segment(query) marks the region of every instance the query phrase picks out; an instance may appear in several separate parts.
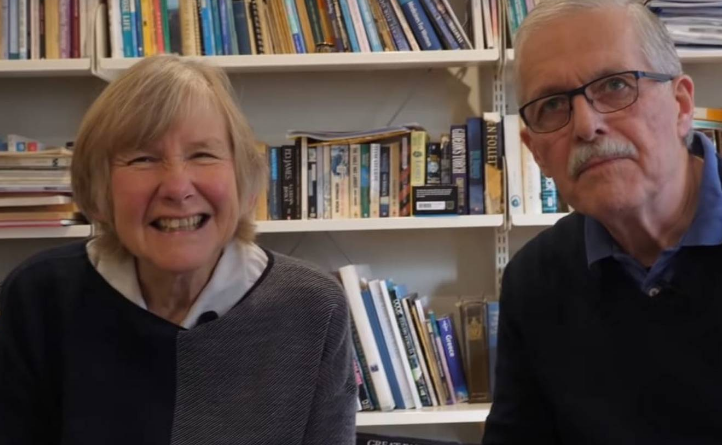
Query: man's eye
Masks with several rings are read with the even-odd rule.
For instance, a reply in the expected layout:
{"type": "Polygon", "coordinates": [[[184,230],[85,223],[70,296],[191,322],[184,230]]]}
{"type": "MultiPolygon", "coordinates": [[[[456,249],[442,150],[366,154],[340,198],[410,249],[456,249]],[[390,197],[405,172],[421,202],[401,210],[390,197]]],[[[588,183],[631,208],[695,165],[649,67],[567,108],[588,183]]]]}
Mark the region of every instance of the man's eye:
{"type": "Polygon", "coordinates": [[[557,111],[562,108],[564,102],[560,99],[562,98],[554,97],[556,98],[551,98],[545,101],[542,105],[542,111],[545,112],[552,112],[557,111]]]}
{"type": "Polygon", "coordinates": [[[603,92],[615,92],[620,91],[630,86],[623,78],[617,77],[612,78],[608,79],[604,82],[603,87],[603,92]]]}

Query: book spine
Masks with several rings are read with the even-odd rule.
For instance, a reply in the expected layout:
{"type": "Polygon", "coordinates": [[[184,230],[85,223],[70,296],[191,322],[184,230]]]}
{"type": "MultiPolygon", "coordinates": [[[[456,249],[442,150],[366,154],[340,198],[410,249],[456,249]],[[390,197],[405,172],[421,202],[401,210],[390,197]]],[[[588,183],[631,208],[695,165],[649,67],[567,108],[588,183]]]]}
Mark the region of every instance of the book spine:
{"type": "Polygon", "coordinates": [[[442,377],[449,397],[449,404],[456,404],[457,402],[453,385],[444,351],[444,348],[439,331],[436,317],[434,311],[429,311],[427,322],[431,338],[434,343],[437,359],[439,363],[439,367],[442,373],[442,377]]]}
{"type": "MultiPolygon", "coordinates": [[[[355,356],[358,360],[361,375],[367,390],[367,401],[366,405],[369,411],[378,408],[377,396],[373,384],[373,380],[370,374],[368,365],[356,325],[352,318],[351,322],[352,340],[354,348],[355,356]]],[[[362,400],[362,409],[364,404],[362,400]]],[[[362,396],[360,392],[358,396],[362,396]]]]}
{"type": "MultiPolygon", "coordinates": [[[[448,1],[449,0],[433,0],[435,3],[450,32],[460,49],[471,49],[471,44],[448,1]]],[[[488,0],[482,0],[483,4],[488,4],[488,0]]]]}
{"type": "Polygon", "coordinates": [[[389,292],[391,302],[405,350],[411,372],[422,406],[431,406],[432,402],[428,390],[427,384],[421,369],[419,360],[410,330],[411,328],[404,313],[404,309],[401,302],[399,292],[396,290],[389,292]]]}
{"type": "Polygon", "coordinates": [[[163,0],[167,5],[167,13],[168,17],[167,22],[168,35],[170,52],[176,54],[183,54],[182,43],[183,42],[182,35],[182,25],[178,3],[173,2],[168,5],[167,0],[163,0]]]}
{"type": "Polygon", "coordinates": [[[204,51],[203,55],[207,55],[209,56],[216,55],[216,47],[214,39],[214,33],[212,11],[209,2],[212,0],[199,0],[200,23],[200,29],[202,36],[203,49],[204,51]]]}
{"type": "Polygon", "coordinates": [[[481,301],[467,301],[462,304],[462,320],[465,345],[464,349],[467,360],[466,368],[467,385],[470,403],[483,403],[491,401],[488,373],[489,368],[488,359],[488,344],[486,338],[486,330],[484,325],[486,321],[486,310],[485,303],[481,301]]]}
{"type": "Polygon", "coordinates": [[[455,397],[458,402],[464,402],[468,400],[468,391],[466,385],[466,379],[464,373],[464,368],[460,353],[459,345],[453,323],[453,319],[450,315],[442,316],[437,319],[437,325],[443,345],[443,349],[452,383],[454,388],[455,397]]]}
{"type": "Polygon", "coordinates": [[[370,218],[370,148],[369,144],[361,144],[360,186],[361,216],[361,218],[370,218]]]}
{"type": "Polygon", "coordinates": [[[153,0],[141,0],[141,13],[142,19],[143,41],[144,55],[147,57],[157,54],[154,39],[154,29],[153,0]]]}
{"type": "Polygon", "coordinates": [[[38,32],[39,58],[44,60],[47,56],[46,41],[46,13],[45,0],[39,0],[38,3],[38,32]]]}
{"type": "Polygon", "coordinates": [[[468,214],[477,215],[484,214],[484,160],[485,156],[483,142],[485,138],[484,133],[484,123],[482,118],[475,117],[467,119],[466,126],[468,182],[468,214]]]}
{"type": "Polygon", "coordinates": [[[397,48],[385,17],[378,1],[371,1],[369,4],[375,25],[376,25],[382,46],[383,51],[396,51],[397,48]]]}
{"type": "Polygon", "coordinates": [[[505,148],[505,168],[508,186],[508,202],[510,214],[524,214],[524,209],[521,155],[521,142],[519,134],[519,115],[508,115],[503,117],[504,129],[504,136],[503,141],[505,148]]]}
{"type": "Polygon", "coordinates": [[[160,23],[163,44],[164,52],[169,54],[173,52],[171,44],[170,21],[169,13],[168,0],[159,0],[161,13],[160,15],[161,25],[160,23]]]}
{"type": "Polygon", "coordinates": [[[308,187],[308,147],[306,138],[297,138],[295,142],[294,161],[294,176],[296,183],[296,206],[295,219],[308,219],[308,202],[306,194],[308,187]]]}
{"type": "Polygon", "coordinates": [[[153,39],[155,43],[155,54],[161,54],[165,53],[165,47],[163,27],[162,8],[160,0],[153,0],[152,6],[153,14],[153,31],[153,39]]]}
{"type": "Polygon", "coordinates": [[[420,51],[421,49],[414,35],[402,9],[400,5],[397,0],[389,0],[394,11],[395,15],[399,21],[401,28],[412,51],[420,51]]]}
{"type": "Polygon", "coordinates": [[[332,219],[343,219],[348,218],[349,212],[349,202],[348,189],[349,179],[348,175],[349,161],[349,150],[347,145],[335,145],[331,147],[331,161],[332,205],[332,219]]]}
{"type": "Polygon", "coordinates": [[[346,0],[353,28],[355,31],[359,47],[361,52],[370,52],[371,50],[368,38],[357,0],[346,0]]]}
{"type": "Polygon", "coordinates": [[[390,154],[389,183],[390,207],[390,217],[399,217],[400,215],[399,195],[400,191],[400,183],[399,179],[400,171],[400,142],[395,142],[389,145],[390,154]]]}
{"type": "MultiPolygon", "coordinates": [[[[137,47],[136,45],[137,50],[135,55],[138,57],[142,57],[146,56],[145,51],[144,30],[142,13],[142,9],[141,0],[134,0],[135,8],[134,16],[136,24],[136,35],[137,47]]],[[[195,8],[193,8],[193,14],[195,14],[195,8]]],[[[191,26],[193,26],[193,22],[191,22],[191,26]]],[[[184,1],[182,4],[186,4],[184,1]]],[[[195,52],[191,54],[192,56],[195,52]]]]}
{"type": "Polygon", "coordinates": [[[306,194],[308,213],[308,219],[318,219],[317,198],[318,174],[317,147],[307,147],[307,154],[308,161],[307,166],[307,183],[306,194]]]}
{"type": "Polygon", "coordinates": [[[247,42],[252,38],[254,39],[256,47],[256,54],[267,54],[266,43],[263,37],[260,12],[259,13],[257,0],[251,0],[250,5],[251,23],[253,23],[253,35],[251,35],[247,20],[240,22],[236,16],[236,1],[233,2],[234,12],[234,18],[236,21],[236,27],[238,36],[239,54],[251,54],[250,49],[250,44],[243,44],[244,40],[247,42]]]}
{"type": "Polygon", "coordinates": [[[400,166],[399,179],[399,216],[404,217],[410,216],[411,212],[411,195],[410,172],[410,140],[408,136],[402,136],[401,141],[400,166]]]}
{"type": "Polygon", "coordinates": [[[468,191],[467,168],[467,150],[466,141],[467,133],[465,125],[453,125],[450,132],[451,136],[452,176],[452,183],[457,186],[458,214],[468,214],[468,191]]]}
{"type": "Polygon", "coordinates": [[[443,134],[440,138],[440,179],[442,185],[452,185],[451,174],[451,151],[450,138],[448,134],[443,134]]]}
{"type": "MultiPolygon", "coordinates": [[[[228,30],[231,55],[239,55],[240,53],[238,43],[238,37],[235,23],[233,7],[232,6],[232,0],[220,0],[219,5],[222,13],[221,20],[225,17],[228,30]]],[[[248,3],[244,2],[247,19],[246,23],[249,23],[248,17],[250,17],[248,3]]]]}
{"type": "Polygon", "coordinates": [[[390,171],[390,148],[388,144],[381,145],[380,164],[380,190],[379,209],[380,217],[390,217],[390,177],[389,179],[390,171]]]}
{"type": "Polygon", "coordinates": [[[280,148],[276,147],[270,147],[268,152],[269,160],[269,215],[271,220],[278,220],[282,219],[281,215],[282,205],[282,194],[281,179],[279,174],[280,170],[279,154],[280,148]]]}
{"type": "Polygon", "coordinates": [[[426,334],[428,338],[429,348],[433,353],[433,357],[432,359],[437,370],[439,383],[441,388],[439,392],[443,395],[442,400],[439,402],[447,405],[455,403],[455,398],[449,388],[447,374],[448,370],[444,370],[444,364],[441,359],[440,349],[438,348],[430,319],[426,319],[423,323],[422,327],[426,329],[426,334]]]}
{"type": "Polygon", "coordinates": [[[490,391],[493,399],[496,378],[495,374],[497,358],[499,311],[499,301],[491,301],[486,303],[487,324],[486,322],[487,333],[489,362],[489,369],[490,391]]]}
{"type": "Polygon", "coordinates": [[[429,18],[441,41],[446,49],[455,50],[460,48],[454,37],[450,31],[439,9],[438,8],[435,0],[421,0],[422,4],[426,11],[429,18]]]}
{"type": "Polygon", "coordinates": [[[308,12],[306,8],[305,0],[294,0],[299,20],[301,32],[307,53],[312,53],[316,52],[316,46],[312,30],[308,12]]]}
{"type": "Polygon", "coordinates": [[[339,0],[339,4],[341,9],[343,18],[348,36],[350,48],[352,52],[361,52],[361,48],[359,43],[357,34],[356,34],[349,6],[349,2],[354,0],[339,0]]]}
{"type": "Polygon", "coordinates": [[[387,23],[397,50],[402,51],[409,51],[411,50],[398,18],[395,13],[391,3],[393,0],[378,0],[380,8],[387,23]]]}
{"type": "Polygon", "coordinates": [[[17,12],[18,18],[18,37],[17,35],[18,43],[18,59],[28,59],[28,46],[27,33],[28,29],[27,12],[27,0],[18,0],[17,12]]]}
{"type": "Polygon", "coordinates": [[[358,355],[354,346],[353,364],[354,368],[355,382],[356,380],[358,398],[360,405],[362,411],[368,411],[373,410],[373,405],[369,396],[368,392],[361,369],[358,358],[358,355]]]}
{"type": "Polygon", "coordinates": [[[381,149],[381,145],[378,143],[371,143],[370,148],[370,218],[378,218],[380,215],[380,187],[381,149]]]}
{"type": "Polygon", "coordinates": [[[290,28],[296,53],[307,53],[304,40],[301,30],[298,13],[296,9],[295,0],[284,0],[288,19],[288,25],[290,28]]]}
{"type": "Polygon", "coordinates": [[[359,10],[371,51],[376,52],[382,52],[383,50],[379,35],[378,30],[375,24],[368,0],[357,0],[359,10]]]}
{"type": "Polygon", "coordinates": [[[350,218],[361,218],[361,144],[350,144],[350,192],[351,196],[350,209],[350,218]]]}
{"type": "Polygon", "coordinates": [[[423,186],[425,185],[426,175],[426,148],[428,141],[428,134],[424,131],[412,131],[411,136],[411,144],[410,181],[411,187],[423,186]]]}
{"type": "Polygon", "coordinates": [[[0,3],[0,59],[6,60],[9,59],[9,31],[10,27],[9,20],[9,2],[5,0],[1,0],[0,3]]]}
{"type": "Polygon", "coordinates": [[[71,22],[70,57],[75,59],[80,58],[81,49],[80,42],[80,0],[72,0],[71,5],[71,22]]]}
{"type": "MultiPolygon", "coordinates": [[[[58,9],[59,5],[59,0],[46,0],[45,19],[46,57],[49,59],[56,59],[60,58],[59,47],[59,13],[58,9]]],[[[111,23],[111,25],[111,31],[113,28],[111,23]]],[[[110,7],[112,1],[108,6],[110,7]]]]}
{"type": "Polygon", "coordinates": [[[409,301],[412,315],[424,353],[433,384],[437,397],[437,401],[439,405],[443,405],[447,404],[448,396],[446,389],[442,382],[440,371],[437,364],[432,340],[429,336],[428,328],[426,324],[424,309],[420,299],[416,296],[409,301]]]}
{"type": "Polygon", "coordinates": [[[522,165],[522,179],[524,198],[523,196],[525,213],[530,214],[542,214],[541,191],[541,174],[539,166],[535,161],[531,152],[525,145],[522,145],[521,161],[522,165]]]}
{"type": "Polygon", "coordinates": [[[431,402],[431,406],[437,406],[439,405],[433,382],[426,360],[419,335],[412,312],[413,303],[410,301],[414,296],[406,296],[401,301],[405,316],[408,322],[409,328],[419,362],[420,367],[428,390],[429,397],[431,402]]]}
{"type": "Polygon", "coordinates": [[[18,41],[19,34],[18,11],[18,0],[5,0],[9,2],[8,8],[9,22],[9,59],[14,60],[19,59],[19,39],[18,41]]]}
{"type": "Polygon", "coordinates": [[[121,12],[121,27],[123,38],[123,56],[129,58],[134,56],[134,49],[132,33],[133,33],[131,22],[132,22],[130,0],[121,0],[120,4],[121,12]]]}
{"type": "Polygon", "coordinates": [[[443,49],[441,44],[419,0],[399,0],[401,7],[416,38],[422,50],[439,50],[443,49]]]}
{"type": "Polygon", "coordinates": [[[346,52],[350,48],[349,39],[345,28],[340,6],[339,1],[337,0],[326,0],[329,18],[333,35],[334,46],[337,52],[346,52]]]}
{"type": "Polygon", "coordinates": [[[316,0],[304,0],[309,18],[312,33],[314,42],[316,45],[324,43],[324,39],[322,26],[317,3],[316,0]]]}
{"type": "Polygon", "coordinates": [[[281,146],[281,161],[282,199],[282,219],[286,220],[290,220],[294,219],[295,213],[294,204],[295,206],[295,193],[296,195],[295,185],[293,159],[293,154],[296,148],[292,146],[281,146]]]}
{"type": "Polygon", "coordinates": [[[181,36],[182,51],[182,55],[187,56],[191,56],[196,55],[195,39],[194,12],[192,6],[185,2],[180,2],[179,6],[180,22],[181,28],[180,32],[181,36]]]}
{"type": "Polygon", "coordinates": [[[504,213],[505,201],[504,167],[503,160],[503,134],[502,119],[500,113],[483,113],[484,122],[484,143],[483,147],[484,167],[483,175],[484,179],[484,205],[485,213],[490,214],[500,214],[504,213]]]}
{"type": "Polygon", "coordinates": [[[331,148],[328,144],[323,146],[324,154],[324,168],[323,173],[324,177],[323,184],[323,197],[324,219],[332,219],[332,195],[331,172],[331,148]]]}
{"type": "Polygon", "coordinates": [[[224,35],[221,23],[220,14],[219,0],[209,0],[213,22],[213,26],[216,55],[230,55],[230,49],[227,53],[225,49],[230,47],[230,43],[228,40],[227,28],[225,35],[224,35]]]}
{"type": "Polygon", "coordinates": [[[427,144],[426,161],[426,185],[440,185],[441,183],[440,158],[441,148],[440,143],[430,142],[427,144]]]}
{"type": "Polygon", "coordinates": [[[541,191],[542,213],[555,213],[559,211],[558,208],[557,189],[553,179],[541,174],[541,191]]]}
{"type": "Polygon", "coordinates": [[[324,218],[324,183],[326,178],[325,172],[327,167],[325,163],[323,146],[316,147],[317,177],[317,184],[315,192],[316,200],[317,218],[321,219],[324,218]]]}

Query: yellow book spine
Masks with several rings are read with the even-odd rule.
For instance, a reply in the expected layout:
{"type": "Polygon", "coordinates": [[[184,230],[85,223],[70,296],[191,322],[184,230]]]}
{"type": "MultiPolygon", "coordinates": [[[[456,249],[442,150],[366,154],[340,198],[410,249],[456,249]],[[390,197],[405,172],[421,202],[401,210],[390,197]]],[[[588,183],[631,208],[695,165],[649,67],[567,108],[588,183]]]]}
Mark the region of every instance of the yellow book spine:
{"type": "Polygon", "coordinates": [[[45,36],[46,42],[46,59],[60,59],[59,36],[60,38],[59,30],[60,26],[59,21],[59,0],[46,0],[45,9],[45,20],[46,32],[45,36]]]}
{"type": "Polygon", "coordinates": [[[424,131],[411,131],[411,150],[410,179],[410,184],[412,187],[419,186],[424,186],[426,182],[426,146],[428,142],[428,134],[424,131]]]}
{"type": "Polygon", "coordinates": [[[156,49],[154,43],[152,0],[141,0],[142,29],[143,33],[144,55],[147,56],[151,56],[156,54],[156,49]]]}

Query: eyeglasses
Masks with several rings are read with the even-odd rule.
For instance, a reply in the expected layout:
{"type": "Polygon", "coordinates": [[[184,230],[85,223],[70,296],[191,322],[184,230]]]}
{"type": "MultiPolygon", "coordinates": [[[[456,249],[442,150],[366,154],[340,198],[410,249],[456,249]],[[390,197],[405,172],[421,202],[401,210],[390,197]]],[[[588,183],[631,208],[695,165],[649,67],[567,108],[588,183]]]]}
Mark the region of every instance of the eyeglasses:
{"type": "Polygon", "coordinates": [[[572,99],[577,95],[583,95],[595,111],[606,114],[622,110],[635,103],[639,95],[639,78],[647,78],[659,82],[671,81],[675,76],[664,74],[640,71],[627,71],[604,76],[575,89],[542,97],[529,102],[520,108],[519,112],[528,128],[535,133],[550,133],[561,129],[570,122],[573,108],[572,99]]]}

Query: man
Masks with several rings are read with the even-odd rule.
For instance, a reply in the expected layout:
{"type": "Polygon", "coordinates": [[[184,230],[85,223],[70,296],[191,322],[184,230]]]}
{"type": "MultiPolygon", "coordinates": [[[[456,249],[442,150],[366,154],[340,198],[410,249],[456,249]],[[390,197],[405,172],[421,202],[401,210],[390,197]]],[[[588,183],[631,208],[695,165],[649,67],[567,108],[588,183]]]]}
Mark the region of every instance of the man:
{"type": "Polygon", "coordinates": [[[516,37],[516,86],[525,126],[522,136],[544,173],[554,179],[562,196],[577,211],[527,244],[508,265],[502,286],[497,379],[494,404],[486,426],[484,444],[655,444],[722,444],[722,194],[720,165],[710,141],[692,131],[694,85],[683,73],[673,45],[662,24],[640,3],[630,0],[544,0],[528,17],[516,37]]]}

